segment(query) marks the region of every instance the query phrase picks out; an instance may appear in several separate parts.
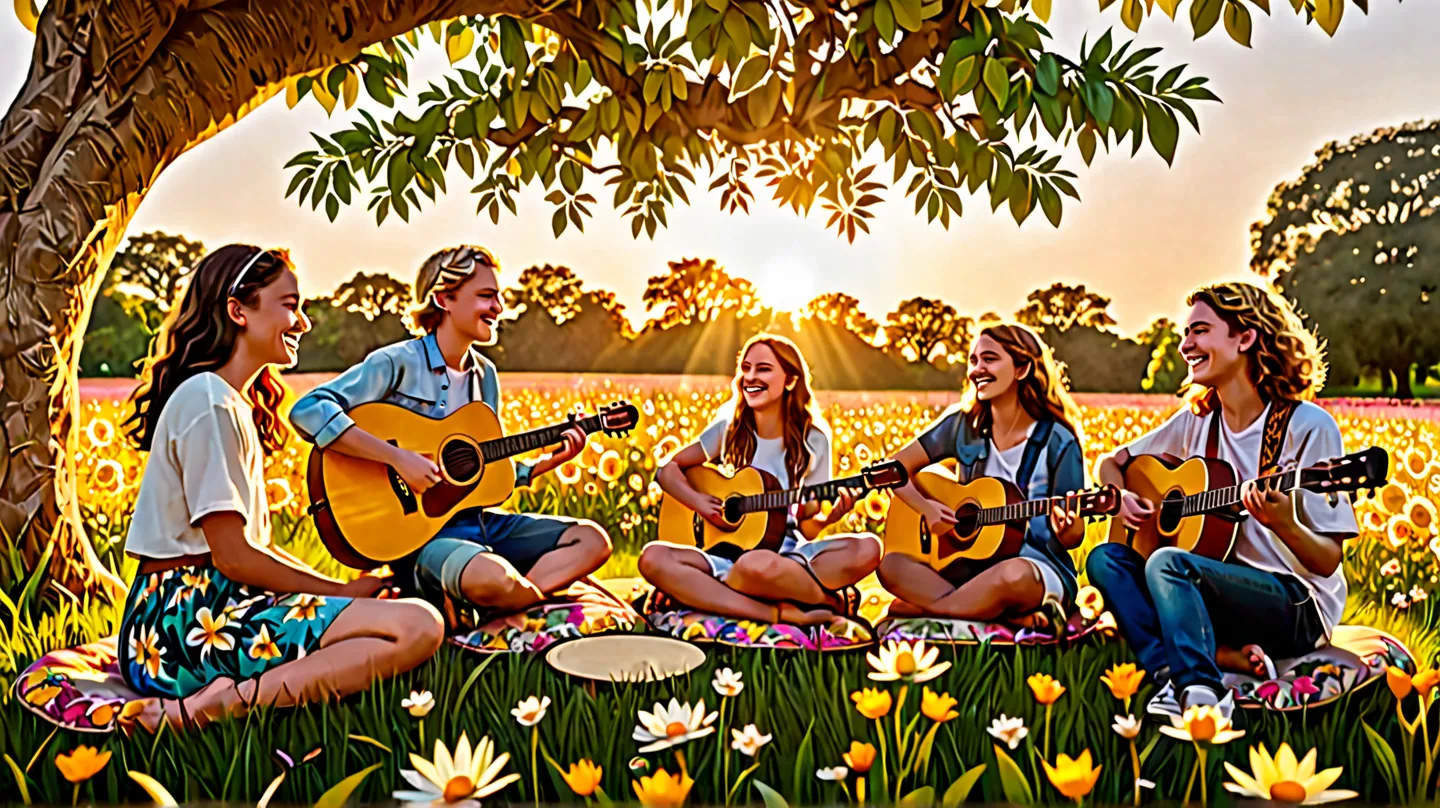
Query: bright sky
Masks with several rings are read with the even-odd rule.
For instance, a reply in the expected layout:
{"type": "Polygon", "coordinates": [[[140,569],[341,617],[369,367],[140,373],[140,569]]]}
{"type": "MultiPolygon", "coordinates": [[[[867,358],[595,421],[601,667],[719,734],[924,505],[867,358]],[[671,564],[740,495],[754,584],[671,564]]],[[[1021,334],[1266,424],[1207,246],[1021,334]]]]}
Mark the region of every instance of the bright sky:
{"type": "MultiPolygon", "coordinates": [[[[718,211],[718,194],[706,195],[707,178],[690,195],[694,205],[674,211],[655,239],[632,240],[627,222],[603,205],[582,235],[571,229],[557,241],[550,232],[551,208],[537,189],[522,195],[518,218],[477,218],[464,176],[455,169],[449,195],[406,224],[393,215],[379,229],[362,204],[343,211],[336,222],[282,198],[289,176],[281,167],[293,155],[314,145],[307,132],[343,129],[346,112],[327,120],[322,109],[310,99],[291,111],[279,97],[181,159],[163,174],[131,225],[132,234],[155,228],[199,238],[213,248],[234,239],[290,247],[310,292],[325,293],[358,270],[389,272],[410,281],[421,259],[439,247],[466,240],[489,245],[512,272],[537,263],[569,264],[589,283],[613,289],[637,318],[645,279],[681,257],[712,257],[766,291],[796,299],[829,289],[855,295],[878,320],[900,300],[917,295],[940,296],[967,313],[1014,312],[1030,291],[1058,280],[1080,282],[1115,299],[1112,311],[1125,331],[1140,330],[1156,315],[1178,315],[1185,292],[1204,281],[1246,273],[1249,224],[1258,217],[1275,182],[1294,176],[1325,141],[1440,113],[1440,82],[1434,81],[1434,37],[1440,30],[1440,3],[1372,0],[1369,18],[1352,5],[1333,41],[1276,2],[1273,18],[1256,17],[1252,51],[1235,44],[1218,29],[1196,44],[1187,25],[1159,16],[1141,26],[1140,44],[1165,46],[1162,67],[1188,62],[1225,102],[1199,106],[1203,136],[1184,129],[1173,169],[1150,150],[1100,155],[1089,170],[1073,152],[1065,163],[1079,174],[1080,203],[1067,199],[1062,227],[1053,229],[1039,212],[1018,228],[1004,208],[992,215],[985,197],[967,197],[965,217],[947,231],[912,214],[913,202],[890,190],[869,235],[850,245],[822,227],[827,217],[818,207],[803,221],[762,196],[748,218],[718,211]]],[[[1081,36],[1120,26],[1117,5],[1100,15],[1093,0],[1056,3],[1051,28],[1063,53],[1077,54],[1081,36]]],[[[8,104],[25,78],[33,38],[7,9],[0,9],[0,99],[8,104]]],[[[443,72],[443,55],[427,35],[424,59],[411,71],[414,87],[443,72]]],[[[597,187],[591,191],[604,203],[612,194],[597,187]]]]}

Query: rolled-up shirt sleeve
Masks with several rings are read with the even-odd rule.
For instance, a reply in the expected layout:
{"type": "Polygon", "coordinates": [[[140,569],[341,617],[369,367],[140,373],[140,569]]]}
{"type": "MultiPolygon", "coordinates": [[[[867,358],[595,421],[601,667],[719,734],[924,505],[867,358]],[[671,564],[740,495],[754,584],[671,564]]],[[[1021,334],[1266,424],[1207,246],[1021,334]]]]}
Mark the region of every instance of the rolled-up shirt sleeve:
{"type": "Polygon", "coordinates": [[[915,439],[926,452],[930,463],[938,463],[955,457],[957,442],[963,422],[964,413],[958,404],[947,409],[915,439]]]}
{"type": "Polygon", "coordinates": [[[393,388],[395,380],[395,363],[385,352],[377,351],[368,355],[364,361],[332,379],[319,385],[300,398],[291,409],[290,419],[297,432],[305,439],[322,448],[329,446],[354,424],[347,412],[357,406],[382,400],[393,388]]]}

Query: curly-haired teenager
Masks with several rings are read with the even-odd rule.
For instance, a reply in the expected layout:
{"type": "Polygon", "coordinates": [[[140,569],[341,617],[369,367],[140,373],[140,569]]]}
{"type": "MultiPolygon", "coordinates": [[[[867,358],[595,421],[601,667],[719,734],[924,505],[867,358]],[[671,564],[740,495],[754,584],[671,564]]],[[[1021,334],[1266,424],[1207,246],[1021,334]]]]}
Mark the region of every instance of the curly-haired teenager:
{"type": "MultiPolygon", "coordinates": [[[[1358,526],[1347,496],[1332,503],[1312,492],[1262,491],[1248,481],[1241,492],[1246,513],[1230,561],[1222,562],[1173,548],[1159,548],[1145,560],[1130,546],[1111,542],[1094,548],[1086,562],[1090,581],[1105,594],[1121,629],[1144,667],[1165,685],[1147,708],[1153,713],[1175,715],[1187,706],[1218,703],[1227,715],[1233,701],[1228,693],[1222,700],[1221,666],[1260,672],[1267,652],[1280,658],[1301,655],[1325,643],[1344,612],[1347,588],[1342,569],[1343,541],[1358,534],[1358,526]]],[[[1102,482],[1123,486],[1123,468],[1139,454],[1168,454],[1180,457],[1212,456],[1230,463],[1241,481],[1258,477],[1263,436],[1274,412],[1291,412],[1276,465],[1310,465],[1344,454],[1341,433],[1332,416],[1310,401],[1323,385],[1326,368],[1322,346],[1283,297],[1253,284],[1234,282],[1201,287],[1189,296],[1190,312],[1180,350],[1190,369],[1186,406],[1163,425],[1103,459],[1098,472],[1102,482]]],[[[1126,491],[1119,517],[1133,527],[1153,513],[1156,504],[1126,491]]]]}

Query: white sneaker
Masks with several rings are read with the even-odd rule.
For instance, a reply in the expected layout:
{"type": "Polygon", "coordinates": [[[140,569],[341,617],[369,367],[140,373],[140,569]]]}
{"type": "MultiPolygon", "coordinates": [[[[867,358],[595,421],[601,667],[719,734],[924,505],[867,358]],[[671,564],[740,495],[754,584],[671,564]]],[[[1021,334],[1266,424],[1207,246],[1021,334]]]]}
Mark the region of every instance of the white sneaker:
{"type": "Polygon", "coordinates": [[[1167,681],[1157,694],[1147,703],[1146,711],[1151,715],[1169,718],[1179,718],[1182,714],[1173,683],[1167,681]]]}

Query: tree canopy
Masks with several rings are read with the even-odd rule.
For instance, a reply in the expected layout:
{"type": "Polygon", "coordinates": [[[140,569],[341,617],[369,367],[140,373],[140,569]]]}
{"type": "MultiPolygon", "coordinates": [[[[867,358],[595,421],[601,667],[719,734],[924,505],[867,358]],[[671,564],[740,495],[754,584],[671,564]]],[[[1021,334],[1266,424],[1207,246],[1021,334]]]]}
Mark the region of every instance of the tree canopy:
{"type": "Polygon", "coordinates": [[[1270,196],[1265,216],[1251,227],[1252,270],[1274,278],[1276,285],[1295,300],[1322,336],[1328,339],[1331,380],[1341,385],[1353,385],[1363,370],[1378,370],[1386,387],[1402,397],[1411,396],[1412,380],[1421,384],[1440,360],[1440,311],[1433,300],[1440,285],[1440,222],[1435,216],[1440,199],[1434,183],[1440,178],[1440,122],[1418,122],[1378,129],[1345,142],[1327,143],[1295,179],[1279,184],[1270,196]]]}

